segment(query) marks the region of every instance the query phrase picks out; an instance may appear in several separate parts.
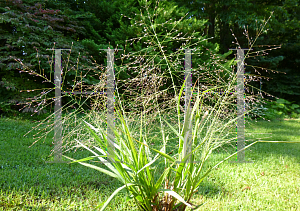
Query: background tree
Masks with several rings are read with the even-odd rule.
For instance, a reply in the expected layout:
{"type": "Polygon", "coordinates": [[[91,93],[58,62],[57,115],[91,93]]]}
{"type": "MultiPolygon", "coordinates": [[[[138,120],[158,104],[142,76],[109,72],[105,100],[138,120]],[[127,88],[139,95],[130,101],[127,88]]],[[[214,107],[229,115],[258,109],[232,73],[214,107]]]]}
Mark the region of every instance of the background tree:
{"type": "MultiPolygon", "coordinates": [[[[239,1],[231,0],[212,0],[214,1],[198,0],[185,1],[179,0],[173,0],[181,7],[187,8],[190,13],[198,19],[208,19],[206,31],[208,37],[215,37],[210,41],[220,43],[220,53],[228,52],[228,49],[235,47],[237,39],[241,47],[245,48],[250,47],[249,40],[253,39],[259,32],[259,28],[264,25],[269,16],[273,12],[272,16],[265,28],[264,35],[257,40],[252,52],[263,51],[254,58],[247,59],[248,66],[246,68],[246,72],[253,75],[260,73],[260,77],[263,82],[263,90],[275,96],[299,103],[299,62],[297,58],[299,42],[299,2],[296,0],[277,1],[243,0],[239,1]],[[281,46],[281,48],[270,52],[267,50],[281,46]],[[250,36],[245,35],[245,31],[250,36]],[[268,81],[266,78],[273,79],[268,81]]],[[[260,80],[257,82],[252,82],[252,85],[259,89],[260,85],[260,80]]],[[[233,54],[227,58],[232,58],[233,54]]]]}
{"type": "MultiPolygon", "coordinates": [[[[19,73],[22,65],[15,60],[21,59],[22,63],[35,71],[44,73],[49,80],[53,70],[47,62],[51,57],[51,51],[46,51],[47,48],[51,48],[55,42],[55,48],[70,48],[73,44],[69,67],[73,71],[67,71],[65,88],[71,88],[72,81],[76,75],[77,62],[79,63],[78,72],[85,76],[83,83],[90,85],[96,84],[99,80],[99,74],[105,73],[106,59],[106,52],[98,49],[113,48],[122,48],[128,52],[140,50],[146,48],[147,44],[140,41],[136,43],[126,43],[126,41],[141,35],[143,27],[133,24],[140,21],[140,9],[144,1],[138,1],[130,0],[126,1],[116,0],[111,1],[81,0],[44,1],[30,0],[25,3],[19,0],[8,0],[0,2],[0,28],[1,32],[0,45],[1,50],[0,59],[0,67],[1,101],[6,102],[27,97],[34,97],[36,93],[19,93],[18,90],[29,90],[54,87],[52,83],[47,85],[41,83],[44,79],[33,78],[27,74],[19,73]],[[80,52],[79,62],[76,60],[80,52]],[[88,72],[92,70],[96,74],[88,72]],[[37,83],[32,82],[37,79],[37,83]]],[[[297,0],[281,1],[257,1],[243,0],[237,2],[233,0],[193,0],[189,1],[175,0],[160,2],[166,15],[154,18],[158,25],[155,29],[158,35],[166,34],[166,28],[159,26],[159,24],[171,19],[177,21],[183,16],[187,14],[184,20],[179,23],[176,33],[183,36],[194,31],[198,33],[196,38],[208,39],[199,51],[203,52],[202,57],[194,56],[192,66],[194,71],[198,66],[203,65],[209,57],[208,48],[213,53],[219,53],[220,58],[234,59],[235,55],[228,52],[228,48],[236,48],[236,38],[241,47],[245,48],[254,42],[253,38],[270,15],[274,11],[273,15],[265,28],[264,35],[257,39],[252,52],[261,51],[269,53],[247,58],[246,72],[257,76],[259,71],[263,82],[262,89],[268,93],[293,101],[299,99],[299,62],[297,58],[299,47],[299,9],[297,0]],[[270,52],[265,50],[281,45],[282,48],[270,52]],[[271,70],[282,72],[274,75],[271,70]],[[268,47],[264,44],[277,45],[268,47]],[[267,81],[267,77],[274,79],[267,81]],[[250,37],[245,36],[245,31],[250,37]],[[261,66],[265,69],[257,69],[261,66]]],[[[131,69],[123,70],[115,68],[116,74],[120,82],[138,75],[131,69]]],[[[165,48],[167,53],[174,53],[183,45],[184,41],[164,40],[169,43],[165,48]]],[[[115,54],[116,68],[122,64],[121,56],[124,52],[120,51],[115,54]]],[[[177,78],[184,77],[173,71],[176,86],[180,84],[177,78]]],[[[150,12],[155,10],[156,4],[151,0],[150,12]]],[[[260,85],[259,81],[250,83],[259,90],[260,85]]],[[[67,52],[63,51],[63,59],[66,64],[67,52]]],[[[164,89],[172,84],[169,79],[164,86],[164,89]]],[[[9,108],[2,103],[1,110],[9,108]]],[[[167,68],[162,65],[164,73],[167,68]]],[[[212,67],[204,67],[208,70],[212,67]]],[[[146,14],[142,15],[147,18],[146,14]]],[[[192,42],[196,42],[195,38],[192,42]]]]}
{"type": "MultiPolygon", "coordinates": [[[[68,83],[70,84],[76,74],[74,67],[78,62],[76,57],[81,53],[80,65],[77,70],[85,75],[89,70],[83,67],[91,63],[91,59],[87,58],[87,53],[83,51],[85,47],[80,43],[73,42],[77,36],[86,36],[86,31],[84,27],[80,26],[75,18],[66,15],[67,12],[56,9],[49,8],[45,8],[43,4],[37,3],[37,1],[30,1],[24,2],[11,0],[0,3],[1,12],[0,21],[0,31],[1,35],[0,42],[1,47],[0,66],[0,74],[2,85],[2,109],[8,108],[3,106],[3,102],[8,102],[8,100],[13,103],[22,102],[27,98],[37,96],[37,92],[29,93],[20,92],[20,90],[33,90],[40,89],[44,90],[41,95],[48,89],[53,89],[54,86],[53,75],[54,70],[50,64],[54,62],[54,56],[52,51],[45,50],[51,48],[72,48],[72,55],[69,62],[70,69],[64,71],[64,77],[66,77],[66,88],[68,83]],[[4,90],[9,82],[11,90],[4,90]],[[23,74],[24,71],[30,72],[30,74],[23,74]],[[43,85],[43,81],[50,82],[43,85]]],[[[95,83],[95,77],[88,75],[85,79],[87,83],[95,83]]],[[[62,63],[66,63],[67,51],[62,51],[62,63]]]]}

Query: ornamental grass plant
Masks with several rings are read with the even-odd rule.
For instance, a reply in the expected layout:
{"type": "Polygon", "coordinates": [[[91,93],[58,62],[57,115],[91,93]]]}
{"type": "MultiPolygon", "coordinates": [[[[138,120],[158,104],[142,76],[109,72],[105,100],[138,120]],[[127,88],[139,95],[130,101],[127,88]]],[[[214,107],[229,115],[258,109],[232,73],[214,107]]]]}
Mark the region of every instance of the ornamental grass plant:
{"type": "MultiPolygon", "coordinates": [[[[130,80],[127,86],[134,84],[136,88],[129,91],[137,93],[130,96],[126,106],[122,105],[125,96],[119,96],[115,99],[117,106],[115,106],[117,115],[115,128],[110,127],[114,132],[114,150],[106,149],[109,145],[103,124],[107,121],[99,113],[99,109],[93,109],[82,122],[81,131],[81,139],[76,139],[75,148],[82,148],[89,151],[94,155],[78,160],[65,156],[64,157],[76,163],[95,169],[120,181],[123,185],[113,192],[107,200],[98,206],[102,211],[106,208],[114,197],[123,189],[127,191],[140,210],[171,211],[183,211],[189,208],[193,209],[202,205],[194,205],[191,201],[193,196],[199,189],[204,179],[208,176],[210,172],[222,163],[257,142],[250,144],[243,149],[234,153],[206,170],[204,167],[213,150],[217,149],[226,144],[231,144],[237,138],[232,138],[229,131],[234,127],[238,118],[243,118],[243,116],[236,116],[234,109],[234,96],[228,93],[235,91],[236,75],[230,68],[235,64],[235,60],[228,61],[212,56],[212,60],[204,66],[199,65],[210,77],[207,81],[203,81],[202,86],[198,85],[196,98],[193,106],[190,100],[186,109],[182,108],[182,96],[186,80],[183,82],[178,95],[174,80],[174,70],[178,69],[179,54],[173,54],[167,56],[162,45],[165,41],[156,34],[154,26],[158,28],[159,24],[151,22],[151,26],[144,29],[154,32],[145,51],[149,59],[138,67],[134,65],[141,74],[130,80]],[[159,91],[164,78],[164,73],[169,71],[175,95],[169,95],[169,99],[163,102],[169,109],[162,110],[158,100],[165,90],[159,91]],[[151,129],[151,125],[157,118],[159,122],[161,146],[157,149],[151,146],[147,132],[151,129]],[[139,115],[139,134],[132,130],[129,120],[139,115]],[[177,124],[174,119],[166,120],[167,113],[177,113],[177,124]],[[165,71],[157,72],[157,66],[165,62],[165,71]],[[222,90],[225,94],[211,96],[207,93],[222,90]],[[143,112],[137,112],[134,108],[137,103],[143,106],[143,112]],[[137,85],[141,85],[148,93],[139,93],[137,85]],[[98,159],[101,167],[90,163],[93,159],[98,159]],[[153,78],[152,82],[145,80],[145,76],[153,78]],[[153,53],[153,49],[158,48],[160,54],[153,53]],[[125,110],[132,110],[126,114],[125,110]],[[176,59],[171,59],[175,55],[176,59]]],[[[138,57],[131,54],[133,58],[142,60],[141,50],[138,57]]],[[[129,65],[117,67],[119,73],[122,68],[129,69],[129,65]]],[[[194,93],[197,83],[196,81],[191,93],[194,93]]],[[[189,48],[188,44],[183,44],[184,49],[189,48]]],[[[204,79],[197,75],[197,79],[204,79]]],[[[247,109],[246,113],[251,112],[247,109]]],[[[200,40],[198,44],[204,41],[200,40]]]]}
{"type": "MultiPolygon", "coordinates": [[[[123,185],[113,192],[107,200],[97,207],[104,211],[111,201],[120,191],[125,190],[129,193],[130,197],[141,210],[170,211],[180,211],[201,206],[192,204],[191,199],[199,189],[203,181],[213,169],[239,152],[234,153],[206,170],[207,161],[213,150],[220,148],[226,144],[232,144],[236,139],[230,132],[235,125],[237,119],[244,116],[236,116],[234,107],[236,106],[235,96],[228,93],[234,92],[237,79],[235,73],[231,69],[236,63],[235,59],[229,60],[224,59],[233,52],[229,52],[225,55],[214,55],[217,50],[217,46],[211,45],[205,38],[179,37],[175,28],[194,27],[204,24],[199,21],[192,26],[187,23],[180,25],[180,21],[176,21],[163,28],[167,24],[162,17],[167,18],[173,16],[172,12],[158,15],[164,7],[173,7],[162,1],[162,6],[156,7],[153,12],[158,12],[151,17],[146,3],[146,10],[148,17],[143,16],[141,11],[141,22],[137,23],[140,27],[144,26],[145,34],[140,34],[139,40],[145,41],[147,47],[132,54],[127,55],[122,58],[122,65],[114,67],[118,73],[127,72],[131,68],[135,68],[138,75],[123,81],[123,86],[130,89],[130,96],[120,95],[117,86],[116,93],[116,126],[112,129],[115,135],[113,152],[107,140],[106,127],[107,121],[103,113],[105,97],[95,98],[91,111],[86,113],[83,117],[78,118],[75,113],[81,111],[81,107],[63,117],[64,128],[71,128],[71,131],[64,131],[64,141],[68,144],[74,144],[73,148],[87,150],[94,155],[78,160],[65,156],[72,163],[78,163],[106,174],[120,181],[123,185]],[[181,50],[199,47],[200,53],[195,56],[201,58],[192,63],[199,65],[191,71],[196,79],[193,88],[192,93],[197,90],[197,95],[192,95],[186,109],[182,105],[184,90],[186,79],[181,84],[183,76],[181,69],[183,56],[181,50]],[[159,138],[155,137],[161,142],[158,148],[152,147],[151,125],[158,120],[160,127],[159,138]],[[165,50],[164,43],[180,42],[182,48],[175,53],[165,50]],[[162,31],[166,29],[170,31],[165,37],[156,31],[162,31]],[[139,64],[128,62],[129,57],[139,61],[139,64]],[[177,114],[177,119],[167,118],[168,114],[177,114]],[[134,131],[132,124],[139,125],[139,131],[134,131]],[[221,90],[226,94],[210,94],[221,90]],[[131,121],[139,116],[140,122],[131,121]],[[99,163],[99,165],[91,164],[92,161],[99,163]],[[176,88],[176,82],[182,86],[176,88]],[[154,21],[153,16],[158,16],[154,21]],[[123,65],[124,59],[127,63],[123,65]],[[193,41],[198,38],[198,42],[193,41]],[[148,57],[145,62],[144,57],[148,57]],[[138,110],[142,107],[142,111],[138,110]]],[[[94,91],[104,90],[105,81],[101,78],[99,83],[93,87],[94,91]]],[[[254,100],[255,96],[247,95],[245,100],[254,100]]],[[[257,142],[247,145],[244,150],[257,142]]],[[[247,109],[246,113],[252,111],[247,109]]],[[[253,42],[249,42],[253,46],[253,42]]],[[[116,82],[118,78],[116,74],[116,82]]]]}
{"type": "MultiPolygon", "coordinates": [[[[160,121],[164,121],[172,130],[178,138],[179,143],[175,149],[175,153],[171,156],[166,152],[166,148],[170,140],[168,136],[166,137],[162,128],[163,145],[160,150],[155,149],[148,144],[147,138],[143,132],[143,116],[141,113],[140,132],[139,139],[135,139],[124,118],[125,114],[121,107],[117,111],[121,124],[114,131],[116,137],[114,145],[115,149],[113,156],[106,151],[107,142],[105,132],[101,126],[86,122],[86,128],[97,143],[92,149],[86,146],[77,139],[78,147],[83,147],[95,155],[78,160],[75,160],[69,157],[63,156],[69,159],[88,167],[93,168],[101,172],[119,180],[124,185],[116,190],[109,198],[106,202],[101,204],[101,210],[104,210],[117,193],[123,189],[126,189],[141,210],[177,210],[184,211],[187,207],[194,208],[198,207],[191,203],[192,196],[197,192],[201,183],[210,172],[223,162],[236,154],[237,152],[231,155],[206,171],[203,171],[203,167],[206,163],[206,161],[213,150],[231,141],[226,139],[226,133],[228,126],[236,121],[237,117],[225,123],[218,120],[218,114],[222,106],[227,99],[226,95],[220,98],[211,111],[202,112],[204,91],[201,95],[198,94],[193,110],[189,104],[182,129],[178,130],[162,117],[160,121]],[[84,162],[96,158],[97,158],[110,170],[84,162]],[[189,153],[184,147],[185,140],[193,148],[189,153]],[[157,164],[161,156],[163,158],[162,165],[157,164]],[[195,120],[195,126],[191,128],[191,123],[195,120]],[[192,136],[189,137],[189,130],[192,129],[192,136]],[[162,173],[157,170],[160,168],[164,169],[162,173]],[[155,180],[157,173],[160,177],[155,180]],[[188,115],[190,109],[192,110],[190,115],[188,115]],[[206,128],[203,136],[204,127],[206,128]]],[[[182,86],[178,99],[180,99],[183,91],[184,86],[182,86]]],[[[179,101],[178,103],[178,119],[180,119],[179,101]]],[[[228,89],[232,88],[232,84],[229,84],[228,89]]],[[[244,150],[252,145],[251,144],[241,150],[244,150]]],[[[178,121],[178,125],[183,124],[178,121]]],[[[206,92],[213,91],[208,89],[206,92]]]]}

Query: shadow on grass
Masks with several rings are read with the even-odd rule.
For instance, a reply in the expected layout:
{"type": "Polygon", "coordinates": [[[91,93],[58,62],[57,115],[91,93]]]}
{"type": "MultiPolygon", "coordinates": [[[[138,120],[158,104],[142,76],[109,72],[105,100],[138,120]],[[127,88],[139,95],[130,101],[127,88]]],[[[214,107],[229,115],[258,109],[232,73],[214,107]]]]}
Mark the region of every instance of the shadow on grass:
{"type": "Polygon", "coordinates": [[[295,159],[295,161],[300,163],[300,156],[299,152],[300,150],[300,120],[274,120],[270,122],[266,121],[260,121],[256,122],[251,125],[246,126],[246,130],[250,131],[254,133],[271,133],[273,134],[259,135],[255,135],[255,138],[268,141],[295,141],[299,142],[299,143],[275,143],[267,142],[257,143],[249,148],[256,154],[255,159],[264,159],[271,156],[287,156],[295,159]],[[273,137],[266,139],[262,137],[269,137],[271,136],[273,137]]]}

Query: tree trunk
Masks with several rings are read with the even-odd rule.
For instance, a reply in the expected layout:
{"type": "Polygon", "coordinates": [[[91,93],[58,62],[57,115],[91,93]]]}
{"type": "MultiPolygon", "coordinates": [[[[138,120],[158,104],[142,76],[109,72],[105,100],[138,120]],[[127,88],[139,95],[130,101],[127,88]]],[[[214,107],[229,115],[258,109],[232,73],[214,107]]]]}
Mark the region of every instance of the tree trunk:
{"type": "MultiPolygon", "coordinates": [[[[230,24],[220,19],[220,52],[222,54],[228,52],[228,48],[230,47],[231,43],[231,42],[234,38],[233,39],[232,34],[230,30],[230,24]]],[[[223,12],[226,11],[228,11],[229,6],[223,6],[222,8],[223,12]]]]}
{"type": "MultiPolygon", "coordinates": [[[[209,16],[207,17],[209,25],[208,28],[208,32],[207,30],[207,26],[205,29],[205,34],[209,35],[208,36],[208,38],[215,37],[215,19],[217,15],[216,14],[215,1],[213,0],[208,3],[209,4],[204,3],[204,7],[205,13],[209,16]]],[[[211,39],[210,42],[214,42],[215,40],[216,39],[211,39]]]]}
{"type": "Polygon", "coordinates": [[[210,23],[208,31],[208,37],[214,37],[215,39],[215,20],[216,16],[215,12],[214,12],[210,14],[209,17],[209,21],[210,23]]]}

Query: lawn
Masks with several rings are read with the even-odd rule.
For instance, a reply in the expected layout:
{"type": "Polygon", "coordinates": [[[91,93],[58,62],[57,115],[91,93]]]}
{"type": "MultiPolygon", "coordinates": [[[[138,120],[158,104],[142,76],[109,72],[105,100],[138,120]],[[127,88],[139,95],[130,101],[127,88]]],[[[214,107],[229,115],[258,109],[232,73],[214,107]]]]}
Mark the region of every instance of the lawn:
{"type": "MultiPolygon", "coordinates": [[[[97,171],[83,166],[79,164],[45,163],[52,148],[50,135],[44,142],[40,141],[28,149],[33,142],[33,133],[24,138],[24,134],[37,124],[31,121],[5,118],[0,118],[0,210],[94,210],[99,203],[105,201],[121,184],[117,181],[97,171]]],[[[258,143],[246,150],[245,156],[248,161],[252,159],[253,163],[238,164],[226,162],[222,164],[205,179],[198,192],[193,198],[193,204],[206,203],[197,210],[300,210],[300,120],[275,120],[271,121],[252,121],[245,126],[246,140],[253,140],[257,138],[273,141],[299,141],[299,143],[258,143]]],[[[132,201],[126,201],[127,194],[125,191],[115,197],[107,210],[137,210],[132,201]]],[[[209,163],[213,163],[236,151],[231,145],[214,152],[209,159],[209,163]]],[[[75,159],[83,158],[90,155],[87,151],[78,151],[64,154],[75,159]]],[[[159,135],[153,145],[159,145],[159,135]]]]}

